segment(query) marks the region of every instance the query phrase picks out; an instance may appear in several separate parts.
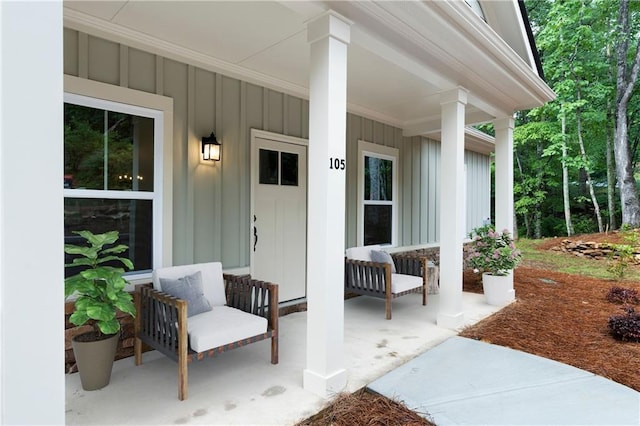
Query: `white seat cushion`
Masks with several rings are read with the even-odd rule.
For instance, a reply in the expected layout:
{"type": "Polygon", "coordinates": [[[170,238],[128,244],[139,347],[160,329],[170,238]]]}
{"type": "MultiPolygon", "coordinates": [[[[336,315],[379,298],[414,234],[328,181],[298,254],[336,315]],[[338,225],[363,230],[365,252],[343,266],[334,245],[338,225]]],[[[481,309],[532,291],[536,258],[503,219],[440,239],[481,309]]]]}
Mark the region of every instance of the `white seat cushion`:
{"type": "Polygon", "coordinates": [[[346,258],[353,260],[368,261],[372,261],[370,253],[373,250],[378,251],[382,250],[381,249],[380,245],[371,245],[367,246],[354,247],[346,249],[346,258]]]}
{"type": "Polygon", "coordinates": [[[423,286],[423,279],[420,277],[408,275],[400,274],[391,274],[392,288],[392,293],[396,294],[423,286]]]}
{"type": "Polygon", "coordinates": [[[211,262],[205,263],[175,266],[163,268],[159,268],[153,271],[152,275],[153,285],[154,289],[162,291],[160,278],[177,279],[193,274],[200,270],[202,277],[202,286],[204,295],[212,306],[222,306],[226,305],[226,296],[222,270],[222,264],[219,262],[211,262]]]}
{"type": "Polygon", "coordinates": [[[199,314],[188,319],[188,329],[190,348],[197,352],[201,352],[240,340],[267,332],[268,322],[266,318],[250,314],[235,308],[224,306],[214,306],[211,311],[199,314]]]}

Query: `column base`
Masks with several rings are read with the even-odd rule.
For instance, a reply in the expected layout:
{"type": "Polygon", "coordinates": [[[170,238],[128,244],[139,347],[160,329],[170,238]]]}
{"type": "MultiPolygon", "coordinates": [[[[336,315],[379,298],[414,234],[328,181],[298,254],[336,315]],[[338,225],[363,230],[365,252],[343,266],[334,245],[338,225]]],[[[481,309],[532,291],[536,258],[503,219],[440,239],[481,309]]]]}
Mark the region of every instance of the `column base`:
{"type": "Polygon", "coordinates": [[[336,395],[345,389],[347,381],[347,373],[346,369],[341,369],[328,376],[323,376],[306,368],[303,372],[303,388],[323,398],[328,398],[336,395]]]}
{"type": "Polygon", "coordinates": [[[437,326],[440,327],[454,330],[460,327],[464,324],[464,313],[462,312],[453,314],[445,313],[438,313],[437,320],[437,326]]]}

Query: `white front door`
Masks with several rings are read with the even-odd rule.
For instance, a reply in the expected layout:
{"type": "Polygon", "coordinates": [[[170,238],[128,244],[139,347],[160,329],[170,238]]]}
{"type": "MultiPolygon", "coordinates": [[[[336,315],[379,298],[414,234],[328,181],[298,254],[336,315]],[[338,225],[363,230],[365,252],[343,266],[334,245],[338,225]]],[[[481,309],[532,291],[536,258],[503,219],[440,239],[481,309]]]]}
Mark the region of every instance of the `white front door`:
{"type": "Polygon", "coordinates": [[[252,210],[251,239],[251,274],[253,278],[278,284],[280,303],[306,297],[306,247],[307,171],[307,150],[306,141],[283,136],[254,131],[252,138],[251,165],[252,210]]]}

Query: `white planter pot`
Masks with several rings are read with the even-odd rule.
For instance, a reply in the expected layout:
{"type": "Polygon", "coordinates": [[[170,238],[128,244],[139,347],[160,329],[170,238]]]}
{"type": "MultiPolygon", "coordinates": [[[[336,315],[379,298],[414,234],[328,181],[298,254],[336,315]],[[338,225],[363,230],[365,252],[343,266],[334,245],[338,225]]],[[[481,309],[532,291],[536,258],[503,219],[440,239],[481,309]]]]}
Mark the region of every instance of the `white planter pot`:
{"type": "Polygon", "coordinates": [[[482,278],[484,295],[485,295],[487,303],[494,306],[503,306],[515,301],[515,291],[513,287],[513,272],[511,271],[508,275],[502,276],[492,275],[488,273],[483,273],[482,278]]]}

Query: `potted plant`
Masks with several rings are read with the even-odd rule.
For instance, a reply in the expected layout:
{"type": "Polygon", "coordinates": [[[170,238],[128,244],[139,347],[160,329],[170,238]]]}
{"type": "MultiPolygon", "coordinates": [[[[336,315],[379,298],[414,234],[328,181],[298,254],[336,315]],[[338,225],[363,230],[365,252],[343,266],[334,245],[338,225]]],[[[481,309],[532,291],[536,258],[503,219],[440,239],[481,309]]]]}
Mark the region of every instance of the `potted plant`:
{"type": "Polygon", "coordinates": [[[471,250],[468,256],[468,263],[474,268],[474,272],[482,272],[483,289],[488,303],[492,305],[502,306],[514,300],[516,295],[513,286],[513,277],[512,272],[521,259],[521,252],[516,249],[514,242],[508,230],[497,232],[491,224],[487,224],[473,230],[470,234],[471,242],[471,250]]]}
{"type": "Polygon", "coordinates": [[[134,268],[130,259],[118,256],[129,248],[124,244],[113,245],[118,239],[119,235],[116,230],[102,234],[94,234],[88,230],[75,232],[85,240],[85,245],[65,244],[64,249],[65,253],[76,256],[71,263],[64,265],[68,268],[80,267],[81,271],[65,279],[65,298],[76,295],[74,311],[68,320],[78,327],[88,322],[95,328],[91,331],[77,335],[71,340],[81,379],[83,389],[88,390],[100,389],[108,384],[118,342],[120,324],[116,317],[117,310],[135,316],[135,308],[131,294],[124,290],[128,282],[123,278],[124,268],[112,265],[122,264],[130,270],[134,268]]]}

